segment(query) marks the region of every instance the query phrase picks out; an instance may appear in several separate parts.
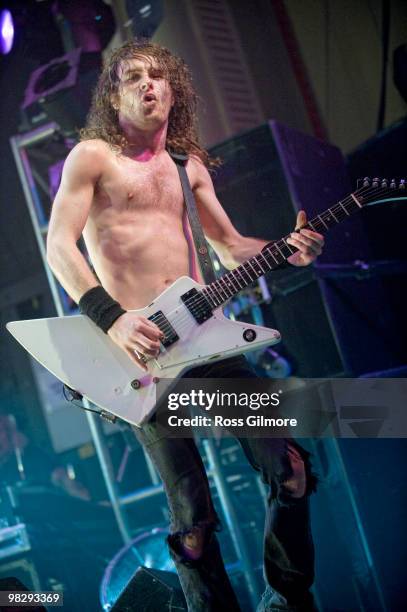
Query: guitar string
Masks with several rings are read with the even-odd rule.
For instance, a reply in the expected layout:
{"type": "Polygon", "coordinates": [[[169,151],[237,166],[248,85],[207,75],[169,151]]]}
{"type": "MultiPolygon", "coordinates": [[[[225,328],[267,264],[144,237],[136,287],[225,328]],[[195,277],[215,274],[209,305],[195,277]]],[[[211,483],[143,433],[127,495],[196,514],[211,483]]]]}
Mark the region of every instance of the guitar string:
{"type": "MultiPolygon", "coordinates": [[[[181,325],[187,321],[190,323],[194,320],[188,309],[188,305],[196,306],[201,304],[206,306],[208,302],[212,306],[214,300],[209,291],[213,291],[218,300],[223,299],[219,305],[214,304],[215,308],[220,307],[233,297],[236,291],[234,290],[231,296],[227,294],[230,288],[225,280],[223,281],[226,286],[226,290],[219,283],[224,277],[244,266],[254,258],[262,257],[267,264],[271,263],[266,258],[261,252],[247,260],[215,281],[219,285],[216,289],[212,287],[213,283],[206,286],[196,294],[165,315],[160,313],[151,317],[150,320],[158,325],[164,333],[173,333],[175,323],[178,331],[182,331],[181,325]],[[167,318],[182,307],[183,313],[180,314],[171,321],[167,318]],[[221,295],[221,291],[226,295],[226,299],[221,295]],[[220,297],[215,294],[219,293],[220,297]]],[[[351,194],[333,206],[316,217],[314,222],[312,219],[312,227],[321,226],[318,231],[329,229],[324,224],[319,218],[325,219],[327,222],[331,215],[338,224],[343,221],[346,217],[351,215],[352,213],[345,212],[344,207],[355,202],[351,194]],[[337,221],[336,216],[343,217],[337,221]]],[[[366,197],[367,194],[376,192],[381,189],[385,190],[385,188],[367,186],[356,191],[357,197],[366,197]]],[[[277,263],[271,250],[275,246],[273,245],[267,250],[271,251],[267,255],[273,264],[277,263]]],[[[252,279],[249,273],[245,270],[246,275],[251,279],[251,283],[257,279],[252,279]]],[[[284,242],[287,236],[275,242],[284,242]]],[[[391,189],[391,193],[395,191],[397,187],[391,189]]],[[[234,287],[233,283],[228,279],[229,283],[234,287]]],[[[279,254],[276,249],[273,254],[279,254]]],[[[239,272],[241,278],[244,279],[243,275],[239,272]]],[[[239,285],[235,278],[236,285],[239,285]]],[[[256,270],[251,266],[256,274],[256,270]]]]}

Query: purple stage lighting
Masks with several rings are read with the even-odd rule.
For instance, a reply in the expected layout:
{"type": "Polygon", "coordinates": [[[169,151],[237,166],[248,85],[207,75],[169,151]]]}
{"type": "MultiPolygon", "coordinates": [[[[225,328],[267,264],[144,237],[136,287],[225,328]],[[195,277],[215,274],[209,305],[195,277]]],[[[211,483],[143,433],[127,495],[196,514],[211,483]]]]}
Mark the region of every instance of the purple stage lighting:
{"type": "Polygon", "coordinates": [[[9,10],[2,10],[0,13],[0,51],[3,55],[9,53],[12,47],[14,38],[14,26],[12,16],[9,10]]]}

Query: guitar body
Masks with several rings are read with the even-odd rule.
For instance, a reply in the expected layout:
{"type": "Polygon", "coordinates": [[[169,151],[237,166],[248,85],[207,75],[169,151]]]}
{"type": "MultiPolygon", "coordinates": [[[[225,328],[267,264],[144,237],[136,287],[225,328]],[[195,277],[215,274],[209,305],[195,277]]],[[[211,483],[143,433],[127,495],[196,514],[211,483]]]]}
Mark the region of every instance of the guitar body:
{"type": "Polygon", "coordinates": [[[84,315],[11,322],[6,327],[29,353],[61,381],[101,408],[132,424],[139,426],[151,416],[159,399],[156,380],[169,382],[166,386],[160,384],[160,392],[168,390],[184,372],[196,366],[275,344],[280,340],[280,332],[268,328],[229,320],[223,314],[221,308],[214,310],[210,318],[199,325],[180,297],[192,289],[200,290],[204,287],[188,277],[180,277],[147,307],[132,312],[150,318],[160,311],[159,319],[164,317],[178,336],[177,340],[162,350],[157,359],[148,361],[148,373],[142,370],[105,334],[84,315]]]}

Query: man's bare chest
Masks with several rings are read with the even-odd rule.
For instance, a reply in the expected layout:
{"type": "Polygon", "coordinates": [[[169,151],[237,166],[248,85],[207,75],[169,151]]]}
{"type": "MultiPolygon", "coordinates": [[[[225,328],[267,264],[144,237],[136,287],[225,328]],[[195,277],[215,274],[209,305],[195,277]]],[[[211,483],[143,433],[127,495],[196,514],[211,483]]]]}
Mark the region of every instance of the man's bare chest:
{"type": "Polygon", "coordinates": [[[143,213],[158,211],[181,215],[183,208],[183,197],[181,185],[177,169],[171,160],[159,163],[139,163],[124,159],[117,159],[110,164],[98,183],[95,195],[97,209],[109,208],[116,213],[133,211],[143,213]]]}

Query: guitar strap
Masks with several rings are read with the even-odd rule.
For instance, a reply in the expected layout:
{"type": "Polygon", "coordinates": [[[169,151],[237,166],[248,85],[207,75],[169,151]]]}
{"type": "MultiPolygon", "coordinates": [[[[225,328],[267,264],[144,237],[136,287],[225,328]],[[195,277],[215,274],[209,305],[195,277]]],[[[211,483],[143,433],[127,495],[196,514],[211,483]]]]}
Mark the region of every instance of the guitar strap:
{"type": "Polygon", "coordinates": [[[214,269],[209,255],[208,246],[202,228],[195,200],[186,170],[185,166],[188,159],[187,155],[175,153],[167,151],[175,163],[179,174],[183,192],[185,205],[192,233],[201,272],[204,280],[206,284],[210,284],[216,280],[214,269]]]}

